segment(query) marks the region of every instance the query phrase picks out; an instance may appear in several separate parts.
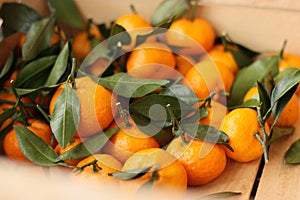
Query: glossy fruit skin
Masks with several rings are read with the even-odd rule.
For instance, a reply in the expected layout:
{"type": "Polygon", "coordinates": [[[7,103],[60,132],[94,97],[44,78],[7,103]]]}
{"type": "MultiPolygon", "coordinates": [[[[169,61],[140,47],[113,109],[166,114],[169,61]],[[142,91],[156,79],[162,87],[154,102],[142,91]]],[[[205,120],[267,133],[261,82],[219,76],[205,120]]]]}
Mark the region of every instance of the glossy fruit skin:
{"type": "Polygon", "coordinates": [[[211,24],[206,20],[202,18],[196,18],[192,21],[185,18],[180,18],[182,19],[175,20],[170,27],[166,35],[166,42],[170,45],[185,47],[191,48],[188,50],[183,52],[184,54],[189,55],[199,54],[203,53],[203,50],[208,51],[213,47],[215,41],[216,35],[214,30],[211,24]]]}
{"type": "MultiPolygon", "coordinates": [[[[187,187],[187,175],[185,170],[182,164],[173,156],[164,150],[159,148],[149,148],[137,152],[130,157],[128,159],[124,164],[122,170],[123,171],[125,170],[138,169],[155,165],[159,163],[158,175],[159,173],[159,178],[154,182],[154,186],[149,194],[150,195],[156,191],[168,191],[176,194],[177,195],[182,195],[186,191],[187,187]]],[[[139,178],[133,180],[127,181],[120,181],[121,190],[123,193],[132,197],[136,194],[141,186],[150,179],[150,175],[154,169],[150,169],[150,172],[143,176],[139,178]]]]}
{"type": "MultiPolygon", "coordinates": [[[[12,129],[12,130],[8,132],[3,141],[3,148],[5,153],[7,157],[13,160],[24,161],[29,161],[27,157],[23,154],[19,145],[16,133],[14,129],[12,129]]],[[[36,119],[28,119],[27,121],[29,125],[28,124],[27,128],[42,139],[48,144],[51,145],[52,132],[50,127],[48,124],[36,119]]],[[[16,125],[22,126],[22,124],[18,123],[16,125]]]]}
{"type": "Polygon", "coordinates": [[[96,184],[101,186],[102,185],[106,185],[104,186],[111,185],[117,188],[119,180],[107,174],[111,173],[116,172],[121,170],[122,166],[120,162],[118,162],[115,158],[110,155],[106,154],[94,154],[87,157],[80,161],[77,165],[77,167],[81,167],[90,163],[96,160],[97,160],[96,165],[97,166],[90,165],[86,167],[81,171],[76,171],[76,169],[74,169],[72,174],[71,175],[71,180],[75,181],[76,182],[90,184],[94,185],[96,184]]]}
{"type": "Polygon", "coordinates": [[[91,25],[89,30],[89,34],[87,31],[82,31],[76,34],[73,39],[73,49],[74,53],[78,59],[83,59],[88,56],[92,49],[92,44],[90,38],[89,40],[89,35],[90,35],[96,39],[100,40],[101,38],[102,40],[102,36],[100,32],[96,26],[92,25],[91,25]]]}
{"type": "MultiPolygon", "coordinates": [[[[80,119],[76,135],[78,137],[86,138],[96,134],[102,131],[109,126],[112,121],[117,110],[116,110],[115,106],[117,98],[112,92],[100,85],[94,82],[93,80],[86,76],[78,78],[75,79],[76,87],[75,93],[76,93],[79,99],[80,105],[80,119]]],[[[50,115],[53,115],[54,106],[57,99],[63,90],[64,86],[65,85],[61,85],[56,91],[52,98],[50,102],[49,111],[50,115]]]]}
{"type": "Polygon", "coordinates": [[[197,63],[194,67],[189,70],[185,76],[185,84],[192,89],[197,96],[201,99],[205,99],[214,91],[217,95],[221,91],[229,92],[234,80],[234,76],[232,72],[223,64],[219,62],[213,62],[210,60],[204,60],[197,63]]]}
{"type": "MultiPolygon", "coordinates": [[[[122,163],[123,163],[134,153],[141,150],[151,148],[159,148],[160,146],[159,144],[154,137],[152,137],[142,132],[137,126],[131,118],[129,118],[129,121],[131,125],[132,126],[127,128],[125,127],[121,128],[119,131],[114,134],[102,149],[104,153],[108,153],[114,157],[122,163]]],[[[117,123],[113,123],[108,129],[117,127],[117,123]]],[[[121,125],[123,124],[122,122],[121,125]]]]}
{"type": "MultiPolygon", "coordinates": [[[[131,43],[128,45],[123,45],[122,48],[128,51],[131,51],[134,47],[136,43],[136,37],[139,35],[145,34],[151,31],[152,31],[153,28],[149,22],[140,15],[138,14],[127,14],[120,16],[117,20],[116,18],[115,24],[117,24],[123,27],[129,34],[131,38],[131,43]]],[[[150,36],[146,41],[150,42],[154,42],[156,41],[156,37],[154,36],[150,36]]]]}
{"type": "Polygon", "coordinates": [[[179,136],[171,142],[168,147],[167,151],[178,159],[183,165],[186,170],[188,179],[188,186],[198,186],[209,183],[221,175],[224,170],[226,166],[227,160],[225,152],[223,146],[217,145],[219,144],[207,143],[197,139],[192,140],[187,144],[183,144],[182,140],[179,136]]]}
{"type": "MultiPolygon", "coordinates": [[[[281,113],[275,126],[283,127],[287,127],[292,126],[297,122],[299,115],[299,103],[298,96],[295,94],[294,93],[292,97],[285,107],[281,113]]],[[[243,100],[244,102],[250,99],[255,99],[259,100],[259,96],[257,87],[252,87],[245,95],[243,100]]],[[[272,125],[274,121],[273,117],[273,113],[268,120],[267,121],[270,127],[272,125]]]]}
{"type": "MultiPolygon", "coordinates": [[[[228,157],[236,161],[241,162],[249,162],[257,159],[261,157],[263,153],[263,149],[262,146],[258,140],[254,135],[257,131],[262,137],[262,134],[257,117],[257,113],[255,110],[248,108],[237,108],[228,113],[223,120],[221,125],[220,130],[224,132],[228,135],[229,139],[229,145],[233,148],[234,152],[233,152],[226,148],[225,150],[228,157]]],[[[269,129],[268,124],[265,124],[265,128],[268,133],[269,129]]]]}
{"type": "Polygon", "coordinates": [[[207,56],[214,61],[218,61],[223,63],[223,64],[227,65],[228,68],[235,74],[237,73],[239,69],[234,57],[233,56],[229,51],[225,51],[225,47],[221,44],[217,44],[209,51],[207,56]]]}
{"type": "Polygon", "coordinates": [[[177,77],[177,74],[175,68],[176,62],[175,57],[171,51],[169,47],[162,43],[154,42],[156,43],[144,43],[136,47],[130,54],[126,63],[127,73],[132,76],[139,78],[152,79],[165,79],[177,77]]]}

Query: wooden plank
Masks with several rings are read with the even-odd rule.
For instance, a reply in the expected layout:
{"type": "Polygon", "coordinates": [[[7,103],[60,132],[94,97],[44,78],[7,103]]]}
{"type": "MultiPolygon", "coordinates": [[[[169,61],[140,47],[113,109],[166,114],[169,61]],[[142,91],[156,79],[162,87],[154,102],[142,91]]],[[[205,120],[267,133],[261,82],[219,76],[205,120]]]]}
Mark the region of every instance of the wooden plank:
{"type": "Polygon", "coordinates": [[[270,161],[264,167],[255,199],[257,200],[274,199],[300,199],[300,190],[299,192],[300,184],[300,165],[289,165],[285,164],[284,159],[284,155],[287,150],[293,142],[300,138],[300,118],[298,120],[294,134],[282,140],[278,141],[271,145],[269,153],[270,161]]]}
{"type": "Polygon", "coordinates": [[[188,195],[196,197],[202,197],[210,194],[227,191],[236,192],[241,192],[242,194],[229,198],[232,200],[249,200],[250,196],[260,164],[260,159],[247,163],[240,163],[233,161],[229,159],[225,171],[217,178],[212,182],[202,186],[196,187],[192,187],[188,188],[188,195]]]}

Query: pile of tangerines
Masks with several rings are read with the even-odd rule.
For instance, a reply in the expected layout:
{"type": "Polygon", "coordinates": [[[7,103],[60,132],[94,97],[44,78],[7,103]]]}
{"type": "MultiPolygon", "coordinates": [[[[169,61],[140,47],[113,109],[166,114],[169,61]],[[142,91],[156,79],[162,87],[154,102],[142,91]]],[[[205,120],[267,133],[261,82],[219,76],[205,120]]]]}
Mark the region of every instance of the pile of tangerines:
{"type": "MultiPolygon", "coordinates": [[[[197,17],[190,19],[183,17],[169,19],[167,29],[163,31],[163,36],[154,32],[156,28],[140,15],[136,13],[120,16],[111,27],[121,28],[125,38],[129,36],[129,42],[116,41],[114,52],[123,52],[112,61],[107,57],[98,57],[85,65],[84,59],[98,53],[97,45],[109,41],[95,24],[89,23],[87,30],[76,32],[71,38],[55,24],[52,26],[54,33],[52,40],[48,43],[48,48],[61,47],[56,62],[68,50],[65,70],[53,85],[45,87],[27,87],[19,83],[18,77],[25,73],[29,63],[37,59],[43,59],[41,55],[20,65],[15,59],[6,62],[13,62],[6,76],[1,76],[0,111],[1,131],[0,138],[2,142],[4,156],[10,159],[47,166],[61,166],[70,170],[72,180],[104,184],[117,184],[124,192],[134,194],[141,187],[148,185],[158,188],[175,189],[181,192],[186,190],[188,186],[198,186],[211,182],[224,172],[228,158],[238,162],[249,162],[261,158],[266,152],[266,141],[274,127],[289,127],[294,125],[298,118],[299,108],[297,95],[300,91],[296,84],[292,85],[294,89],[278,118],[273,113],[262,112],[264,101],[262,93],[271,91],[261,89],[262,81],[253,83],[243,94],[238,104],[229,105],[232,88],[242,69],[234,51],[239,52],[241,46],[223,38],[218,38],[212,24],[205,19],[197,17]],[[137,114],[143,113],[145,108],[161,95],[166,99],[156,113],[154,121],[160,118],[164,121],[158,138],[152,135],[141,125],[145,117],[137,114]],[[139,87],[144,85],[150,91],[132,97],[121,94],[126,90],[127,85],[139,82],[139,87]],[[183,108],[177,108],[172,101],[168,103],[168,97],[189,105],[191,111],[182,116],[183,108]],[[77,64],[82,61],[82,68],[76,66],[71,58],[76,58],[77,64]],[[121,88],[120,90],[106,86],[108,82],[121,88]],[[153,33],[140,42],[139,36],[153,33]],[[157,114],[160,109],[165,110],[162,116],[157,114]],[[165,134],[165,141],[161,141],[161,134],[165,134]],[[112,69],[107,76],[107,68],[112,69]],[[225,137],[220,141],[218,137],[225,137]]],[[[260,59],[278,58],[276,75],[288,71],[296,72],[300,65],[300,57],[290,53],[282,52],[278,54],[273,52],[262,56],[253,56],[248,66],[260,59]]],[[[278,76],[271,77],[269,73],[262,79],[273,83],[273,90],[278,76]]],[[[27,34],[22,34],[17,50],[22,50],[27,34]]],[[[149,125],[158,123],[150,120],[149,125]]],[[[41,81],[48,79],[40,76],[41,81]]],[[[18,59],[24,60],[21,55],[18,59]]]]}

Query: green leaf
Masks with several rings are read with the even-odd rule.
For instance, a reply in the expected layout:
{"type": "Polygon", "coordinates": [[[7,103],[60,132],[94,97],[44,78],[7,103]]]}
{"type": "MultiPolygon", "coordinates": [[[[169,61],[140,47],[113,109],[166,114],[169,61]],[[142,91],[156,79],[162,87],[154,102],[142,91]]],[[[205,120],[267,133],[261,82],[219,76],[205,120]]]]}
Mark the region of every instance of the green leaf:
{"type": "Polygon", "coordinates": [[[53,65],[57,58],[57,56],[47,56],[49,57],[44,57],[34,60],[23,67],[20,71],[17,77],[16,82],[16,87],[24,87],[24,84],[31,80],[31,79],[37,75],[40,75],[40,73],[53,65]]]}
{"type": "Polygon", "coordinates": [[[68,65],[68,60],[70,52],[69,49],[69,42],[67,42],[64,46],[57,58],[53,67],[51,71],[45,84],[45,86],[48,86],[56,84],[62,76],[66,70],[68,65]]]}
{"type": "Polygon", "coordinates": [[[61,146],[63,148],[65,148],[67,144],[68,144],[75,134],[77,130],[79,122],[80,112],[79,114],[80,109],[80,105],[79,100],[76,93],[75,92],[68,84],[66,84],[62,92],[57,99],[55,103],[53,113],[50,121],[50,125],[54,135],[58,142],[61,146]]]}
{"type": "Polygon", "coordinates": [[[298,86],[300,79],[300,70],[296,70],[298,71],[292,71],[292,72],[288,74],[276,84],[272,92],[271,97],[271,107],[269,111],[270,112],[271,108],[274,115],[274,124],[276,123],[282,111],[286,105],[292,97],[296,90],[298,86]]]}
{"type": "Polygon", "coordinates": [[[31,26],[32,23],[41,19],[41,16],[32,8],[22,3],[18,3],[15,2],[11,3],[3,3],[0,12],[0,16],[3,20],[3,24],[2,26],[4,38],[16,32],[20,32],[25,33],[28,31],[31,26]]]}
{"type": "Polygon", "coordinates": [[[41,90],[46,91],[50,91],[56,88],[60,85],[62,84],[55,84],[57,85],[53,85],[45,87],[44,86],[36,88],[16,88],[17,93],[19,96],[28,95],[28,94],[36,92],[41,90]]]}
{"type": "Polygon", "coordinates": [[[231,110],[238,108],[255,108],[259,106],[260,106],[260,104],[259,100],[255,99],[250,99],[246,101],[241,104],[234,106],[228,108],[231,110]]]}
{"type": "MultiPolygon", "coordinates": [[[[260,109],[261,116],[265,116],[266,112],[267,113],[271,106],[271,101],[267,91],[266,90],[262,84],[263,83],[257,82],[257,85],[259,97],[260,105],[258,106],[261,106],[261,111],[260,109]]],[[[267,116],[266,116],[265,120],[269,117],[267,116]]]]}
{"type": "Polygon", "coordinates": [[[243,194],[240,192],[225,191],[223,192],[219,192],[207,195],[200,198],[202,200],[209,200],[209,199],[213,200],[218,199],[222,199],[231,197],[243,194]]]}
{"type": "Polygon", "coordinates": [[[178,19],[182,17],[186,14],[190,7],[190,0],[163,0],[155,10],[152,15],[150,20],[152,25],[155,26],[156,26],[162,22],[172,17],[173,16],[175,16],[175,19],[178,19]]]}
{"type": "Polygon", "coordinates": [[[120,128],[113,128],[115,129],[111,129],[104,132],[91,137],[84,141],[84,142],[77,145],[71,149],[62,154],[55,160],[56,162],[64,160],[69,160],[83,158],[90,155],[95,153],[102,149],[102,148],[106,143],[119,129],[120,128]]]}
{"type": "Polygon", "coordinates": [[[293,143],[290,147],[285,154],[285,156],[284,157],[287,164],[299,164],[300,162],[300,139],[299,139],[293,143]]]}
{"type": "Polygon", "coordinates": [[[202,124],[184,124],[182,127],[182,128],[187,134],[196,139],[202,140],[207,142],[224,144],[229,142],[229,139],[227,135],[222,131],[220,131],[215,128],[214,127],[202,124]]]}
{"type": "Polygon", "coordinates": [[[44,166],[53,166],[57,165],[54,161],[58,155],[55,152],[50,145],[49,145],[42,139],[25,127],[21,126],[18,126],[14,125],[14,129],[16,133],[18,141],[18,143],[22,152],[28,159],[37,164],[44,166]]]}
{"type": "Polygon", "coordinates": [[[142,168],[129,170],[124,171],[114,172],[107,174],[110,176],[112,176],[118,179],[128,181],[126,180],[131,180],[136,179],[145,175],[152,167],[153,166],[149,166],[149,167],[142,168]]]}
{"type": "Polygon", "coordinates": [[[225,34],[226,35],[222,35],[221,39],[226,51],[230,52],[233,56],[237,64],[240,69],[251,64],[254,60],[255,57],[261,53],[254,51],[239,44],[234,42],[225,34]]]}
{"type": "Polygon", "coordinates": [[[163,21],[152,29],[152,30],[147,33],[139,35],[137,35],[136,42],[135,46],[137,46],[143,43],[147,40],[147,38],[153,35],[160,34],[166,32],[169,28],[173,22],[175,17],[174,16],[169,18],[164,21],[163,21]]]}
{"type": "Polygon", "coordinates": [[[165,122],[167,121],[171,121],[172,118],[166,110],[169,103],[176,119],[179,120],[189,113],[194,112],[195,110],[192,106],[188,105],[185,103],[174,97],[166,95],[154,94],[151,95],[147,96],[140,100],[133,103],[129,105],[129,112],[132,113],[138,114],[154,121],[161,121],[165,122]]]}
{"type": "MultiPolygon", "coordinates": [[[[161,123],[152,121],[150,119],[138,114],[132,113],[131,116],[139,129],[144,133],[155,138],[158,143],[159,143],[161,147],[168,145],[170,142],[174,137],[170,128],[165,125],[166,124],[163,120],[161,123]]],[[[169,127],[171,124],[170,122],[170,124],[169,127]]]]}
{"type": "Polygon", "coordinates": [[[129,98],[137,98],[142,97],[158,89],[161,89],[161,86],[165,85],[170,82],[167,80],[159,80],[141,79],[133,77],[125,73],[118,73],[112,76],[101,78],[99,79],[98,84],[99,84],[114,92],[115,94],[129,98]]]}
{"type": "Polygon", "coordinates": [[[197,109],[195,113],[191,116],[187,118],[185,118],[181,120],[181,124],[189,124],[198,123],[200,119],[201,120],[203,118],[207,117],[208,115],[208,109],[206,108],[202,108],[200,109],[201,108],[197,109]]]}
{"type": "Polygon", "coordinates": [[[260,59],[254,62],[250,65],[240,70],[236,76],[236,77],[230,91],[229,101],[228,102],[228,106],[231,107],[241,104],[243,102],[243,98],[249,89],[255,85],[256,81],[260,81],[263,80],[266,75],[270,74],[274,76],[278,73],[278,66],[279,58],[278,56],[275,56],[271,57],[260,59]]]}
{"type": "Polygon", "coordinates": [[[75,28],[84,29],[85,27],[85,25],[81,16],[79,10],[77,6],[73,0],[63,0],[65,1],[57,0],[48,0],[50,8],[55,10],[55,13],[58,19],[70,26],[75,28]]]}
{"type": "Polygon", "coordinates": [[[11,69],[14,59],[14,55],[13,52],[11,52],[4,66],[1,71],[0,76],[0,80],[4,78],[11,69]]]}
{"type": "Polygon", "coordinates": [[[16,104],[14,107],[6,109],[0,114],[0,128],[3,124],[7,119],[12,117],[16,112],[16,104]]]}
{"type": "Polygon", "coordinates": [[[131,40],[131,38],[129,34],[121,25],[115,24],[114,24],[111,30],[110,37],[108,39],[108,43],[107,45],[108,49],[112,49],[112,48],[116,47],[119,42],[122,44],[120,45],[126,45],[130,44],[131,40]]]}
{"type": "Polygon", "coordinates": [[[54,15],[52,16],[33,23],[28,32],[25,39],[22,49],[22,53],[23,59],[27,61],[32,59],[38,56],[41,52],[47,48],[49,44],[53,37],[54,31],[54,25],[55,17],[54,15]]]}
{"type": "Polygon", "coordinates": [[[175,97],[189,105],[193,105],[197,103],[200,99],[196,96],[194,92],[188,88],[182,85],[178,84],[174,84],[167,88],[168,89],[160,94],[167,95],[175,97]]]}
{"type": "Polygon", "coordinates": [[[290,135],[295,131],[295,127],[278,127],[274,126],[272,130],[272,134],[270,140],[269,138],[268,143],[269,145],[276,141],[277,141],[290,135]]]}

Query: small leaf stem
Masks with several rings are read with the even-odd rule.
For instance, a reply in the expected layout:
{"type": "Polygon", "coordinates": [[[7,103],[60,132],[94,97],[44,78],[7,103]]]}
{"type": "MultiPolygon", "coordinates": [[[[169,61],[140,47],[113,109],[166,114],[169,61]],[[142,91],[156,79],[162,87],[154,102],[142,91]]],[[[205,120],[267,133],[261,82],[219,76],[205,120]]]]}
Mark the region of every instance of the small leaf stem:
{"type": "Polygon", "coordinates": [[[172,112],[171,105],[169,104],[167,104],[166,107],[169,114],[170,115],[173,126],[172,133],[173,131],[173,135],[179,135],[181,138],[184,144],[188,144],[188,143],[185,138],[184,133],[184,132],[181,127],[178,121],[175,116],[173,110],[172,112]],[[176,131],[174,130],[176,126],[177,129],[176,134],[174,132],[176,131]]]}
{"type": "Polygon", "coordinates": [[[78,174],[81,173],[84,169],[85,168],[92,165],[93,167],[93,172],[96,172],[103,169],[97,165],[98,160],[96,159],[94,159],[94,160],[82,166],[78,167],[75,168],[77,169],[73,172],[78,174]]]}
{"type": "Polygon", "coordinates": [[[17,92],[15,88],[15,85],[13,80],[11,80],[10,83],[12,90],[12,91],[15,96],[17,100],[16,105],[20,107],[21,115],[23,121],[25,126],[28,126],[29,125],[26,119],[26,110],[20,98],[20,97],[17,92]]]}
{"type": "Polygon", "coordinates": [[[40,105],[36,105],[36,107],[43,116],[47,121],[49,124],[50,122],[50,116],[42,109],[40,105]]]}
{"type": "Polygon", "coordinates": [[[134,14],[138,14],[136,9],[134,5],[132,4],[131,3],[130,8],[131,12],[134,14]]]}
{"type": "Polygon", "coordinates": [[[258,132],[255,133],[255,137],[258,139],[262,146],[264,151],[264,155],[265,163],[268,163],[269,159],[268,158],[268,134],[267,134],[264,126],[264,122],[262,118],[261,113],[260,107],[257,107],[257,116],[260,128],[262,132],[263,137],[262,139],[258,132]]]}
{"type": "Polygon", "coordinates": [[[211,101],[215,94],[215,92],[213,92],[205,99],[200,101],[204,101],[203,102],[199,107],[200,109],[204,108],[211,107],[211,101]]]}
{"type": "Polygon", "coordinates": [[[74,58],[72,58],[72,63],[71,72],[66,82],[66,83],[71,82],[72,84],[72,88],[76,90],[77,87],[76,86],[75,80],[76,64],[76,59],[74,58]]]}
{"type": "Polygon", "coordinates": [[[191,12],[189,18],[190,21],[194,21],[195,17],[198,4],[199,0],[194,0],[191,12]]]}
{"type": "Polygon", "coordinates": [[[119,102],[117,102],[116,105],[118,109],[120,116],[123,120],[126,128],[130,128],[132,126],[128,120],[128,114],[122,107],[121,103],[119,102]]]}

